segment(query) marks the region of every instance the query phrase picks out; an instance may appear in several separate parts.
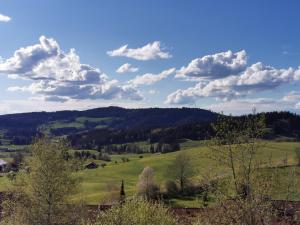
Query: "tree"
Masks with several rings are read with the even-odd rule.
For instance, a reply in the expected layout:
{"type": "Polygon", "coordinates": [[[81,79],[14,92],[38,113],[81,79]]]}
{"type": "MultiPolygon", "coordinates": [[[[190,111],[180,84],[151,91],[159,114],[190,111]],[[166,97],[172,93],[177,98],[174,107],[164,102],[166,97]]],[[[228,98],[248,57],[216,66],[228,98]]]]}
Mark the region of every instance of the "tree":
{"type": "Polygon", "coordinates": [[[270,200],[270,195],[272,192],[272,175],[265,174],[261,168],[260,162],[257,159],[257,155],[265,144],[261,139],[264,135],[265,129],[264,114],[256,115],[254,109],[253,114],[237,118],[222,115],[214,125],[213,125],[215,136],[209,143],[211,151],[210,157],[215,160],[220,164],[229,168],[230,176],[226,176],[226,180],[230,181],[226,187],[228,193],[224,189],[218,191],[219,204],[218,209],[214,211],[214,215],[206,219],[209,224],[239,224],[243,225],[262,224],[270,224],[273,215],[272,204],[270,200]],[[230,193],[232,183],[233,185],[234,195],[230,193]]]}
{"type": "Polygon", "coordinates": [[[168,175],[172,178],[177,182],[179,183],[180,189],[182,193],[184,190],[187,186],[189,179],[195,175],[195,170],[190,158],[187,153],[183,152],[180,152],[176,157],[172,164],[170,166],[168,170],[168,175]]]}
{"type": "Polygon", "coordinates": [[[265,144],[259,140],[263,137],[265,130],[265,122],[264,115],[255,115],[255,108],[252,114],[238,119],[231,116],[228,117],[223,115],[219,117],[217,122],[213,126],[215,136],[210,143],[209,146],[212,151],[210,156],[219,163],[220,163],[230,168],[234,183],[234,187],[236,194],[243,194],[247,195],[250,190],[254,175],[256,162],[255,157],[265,144]]]}
{"type": "Polygon", "coordinates": [[[13,157],[11,164],[12,170],[17,171],[18,171],[20,167],[24,160],[24,157],[22,153],[18,152],[19,153],[16,153],[13,157]]]}
{"type": "Polygon", "coordinates": [[[153,169],[149,167],[145,167],[142,172],[139,176],[139,180],[137,186],[138,190],[138,194],[139,194],[144,197],[148,200],[152,199],[157,198],[159,190],[159,189],[155,182],[154,171],[153,169]]]}
{"type": "Polygon", "coordinates": [[[120,202],[121,204],[125,203],[125,198],[126,198],[124,186],[124,180],[122,180],[120,192],[120,202]]]}
{"type": "Polygon", "coordinates": [[[41,224],[47,225],[60,224],[69,224],[70,218],[67,218],[68,212],[71,212],[66,203],[69,196],[76,190],[77,180],[72,175],[68,164],[63,158],[62,152],[65,148],[65,146],[59,142],[54,142],[48,139],[41,139],[31,146],[31,151],[32,155],[26,165],[28,169],[28,172],[23,172],[19,174],[13,186],[12,193],[13,198],[6,202],[6,207],[4,207],[4,214],[7,219],[15,219],[17,218],[24,224],[36,225],[41,224]],[[5,210],[6,209],[12,210],[10,212],[5,210]]]}

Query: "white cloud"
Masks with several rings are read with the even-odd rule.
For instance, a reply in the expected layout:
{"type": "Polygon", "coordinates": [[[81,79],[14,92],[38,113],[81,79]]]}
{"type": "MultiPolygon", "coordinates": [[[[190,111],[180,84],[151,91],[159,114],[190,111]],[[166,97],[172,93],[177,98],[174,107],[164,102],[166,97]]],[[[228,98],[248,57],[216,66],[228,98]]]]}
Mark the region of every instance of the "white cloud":
{"type": "Polygon", "coordinates": [[[27,79],[33,81],[32,85],[21,87],[11,87],[7,90],[14,91],[29,91],[34,94],[44,95],[46,100],[57,100],[61,101],[67,99],[127,99],[138,100],[142,99],[141,95],[135,88],[119,84],[118,80],[110,80],[107,75],[102,72],[97,68],[81,63],[79,57],[73,49],[66,53],[61,50],[59,45],[54,39],[41,36],[39,44],[22,48],[16,51],[12,57],[5,60],[0,63],[0,73],[6,74],[15,78],[27,79]]]}
{"type": "Polygon", "coordinates": [[[126,63],[122,65],[115,71],[118,73],[133,72],[131,73],[136,72],[140,69],[136,67],[132,67],[132,65],[128,63],[126,63]]]}
{"type": "Polygon", "coordinates": [[[211,55],[207,55],[203,57],[192,60],[186,67],[182,67],[181,69],[176,72],[176,77],[180,78],[191,78],[212,79],[221,78],[236,74],[242,72],[246,68],[247,64],[247,58],[246,51],[243,50],[238,52],[234,53],[230,51],[218,53],[211,55]]]}
{"type": "Polygon", "coordinates": [[[298,77],[299,70],[294,70],[293,68],[283,69],[277,69],[270,66],[266,66],[259,62],[250,66],[246,70],[241,73],[237,75],[233,75],[220,79],[213,80],[206,82],[199,82],[193,87],[185,89],[180,89],[170,94],[167,98],[166,103],[169,104],[192,104],[200,98],[205,97],[213,97],[225,100],[230,100],[234,98],[243,97],[259,92],[273,89],[282,85],[294,82],[299,81],[299,75],[298,77]]]}
{"type": "Polygon", "coordinates": [[[45,102],[45,97],[31,97],[33,98],[18,100],[0,100],[0,114],[17,113],[26,112],[43,111],[47,111],[74,110],[83,110],[95,108],[100,107],[114,106],[118,106],[126,108],[141,108],[150,107],[142,101],[137,102],[121,101],[116,100],[112,104],[112,100],[91,100],[87,99],[83,100],[75,100],[71,99],[65,102],[63,101],[49,101],[45,102]]]}
{"type": "Polygon", "coordinates": [[[9,22],[11,19],[11,17],[1,14],[0,15],[0,22],[9,22]]]}
{"type": "Polygon", "coordinates": [[[233,101],[223,102],[219,102],[208,105],[204,105],[203,108],[211,110],[217,112],[223,112],[226,114],[240,115],[245,114],[251,113],[254,106],[257,112],[275,111],[290,110],[295,110],[294,105],[284,102],[280,100],[276,100],[267,98],[258,98],[256,99],[232,100],[233,101]]]}
{"type": "Polygon", "coordinates": [[[158,41],[154,41],[156,42],[150,43],[142,47],[134,49],[130,48],[128,48],[128,45],[121,46],[120,48],[111,51],[107,51],[107,54],[112,57],[121,56],[131,58],[138,60],[147,61],[145,60],[163,59],[167,59],[172,57],[170,53],[166,52],[165,52],[163,48],[161,48],[161,43],[158,41]]]}
{"type": "Polygon", "coordinates": [[[133,79],[127,82],[133,86],[146,85],[150,85],[155,83],[163,79],[167,78],[167,77],[175,72],[175,68],[170,68],[170,69],[162,71],[161,73],[157,74],[147,73],[143,75],[139,76],[137,76],[133,79]]]}
{"type": "Polygon", "coordinates": [[[300,92],[298,91],[292,91],[290,92],[282,98],[283,101],[288,102],[299,102],[300,104],[300,92]]]}
{"type": "Polygon", "coordinates": [[[154,95],[159,93],[159,91],[155,89],[152,89],[148,91],[149,94],[154,95]]]}

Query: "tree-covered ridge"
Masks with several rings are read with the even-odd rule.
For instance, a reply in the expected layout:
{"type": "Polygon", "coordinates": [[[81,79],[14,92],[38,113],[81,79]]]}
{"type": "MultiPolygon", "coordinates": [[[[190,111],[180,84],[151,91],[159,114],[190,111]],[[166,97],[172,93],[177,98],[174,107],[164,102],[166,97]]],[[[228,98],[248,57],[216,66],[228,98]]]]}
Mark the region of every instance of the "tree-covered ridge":
{"type": "MultiPolygon", "coordinates": [[[[219,114],[206,110],[195,108],[158,108],[128,109],[117,107],[105,107],[81,111],[38,112],[4,115],[0,116],[0,141],[2,145],[6,143],[10,144],[25,145],[30,144],[34,139],[45,135],[50,136],[66,136],[74,148],[85,148],[96,149],[107,145],[116,144],[121,144],[140,141],[147,141],[151,143],[176,143],[183,139],[200,140],[208,139],[214,135],[212,129],[211,125],[217,118],[219,114]]],[[[263,113],[265,116],[267,131],[264,137],[268,139],[283,138],[300,139],[300,116],[289,112],[268,112],[263,113]]],[[[238,120],[242,120],[245,116],[233,117],[238,120]]]]}

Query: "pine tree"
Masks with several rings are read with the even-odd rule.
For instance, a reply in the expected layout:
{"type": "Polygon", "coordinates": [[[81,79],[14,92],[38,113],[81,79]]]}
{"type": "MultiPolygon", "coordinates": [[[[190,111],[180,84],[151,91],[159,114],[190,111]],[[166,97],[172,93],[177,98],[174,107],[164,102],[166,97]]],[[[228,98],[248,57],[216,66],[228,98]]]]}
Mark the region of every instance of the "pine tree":
{"type": "Polygon", "coordinates": [[[124,187],[124,180],[122,180],[120,194],[120,203],[123,204],[125,203],[125,196],[126,198],[124,187]]]}

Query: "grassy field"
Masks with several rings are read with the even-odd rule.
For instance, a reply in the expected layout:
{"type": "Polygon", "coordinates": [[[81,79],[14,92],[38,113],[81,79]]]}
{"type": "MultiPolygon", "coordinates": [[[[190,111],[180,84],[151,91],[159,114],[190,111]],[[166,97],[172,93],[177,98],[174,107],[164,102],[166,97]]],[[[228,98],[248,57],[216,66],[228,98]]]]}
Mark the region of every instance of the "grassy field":
{"type": "MultiPolygon", "coordinates": [[[[138,180],[138,176],[145,166],[151,166],[155,171],[157,183],[163,188],[163,182],[170,178],[168,176],[167,169],[179,152],[172,152],[174,153],[160,154],[154,154],[143,155],[143,158],[139,158],[139,155],[125,155],[131,160],[128,162],[121,162],[121,155],[112,156],[112,162],[108,163],[107,167],[90,170],[83,170],[76,175],[83,180],[80,189],[80,193],[73,197],[76,199],[82,199],[91,204],[97,204],[110,196],[112,191],[119,188],[122,178],[125,182],[125,188],[127,195],[133,195],[136,191],[136,184],[138,180]]],[[[196,181],[201,179],[201,175],[206,174],[210,171],[214,171],[221,176],[227,173],[228,169],[207,158],[206,156],[209,150],[199,142],[194,142],[190,141],[183,144],[181,151],[185,151],[191,158],[194,166],[198,172],[198,176],[193,178],[196,181]]],[[[261,161],[267,164],[271,157],[273,166],[278,166],[283,165],[283,161],[286,156],[288,157],[288,165],[296,165],[296,159],[295,148],[300,147],[300,143],[296,142],[267,142],[266,146],[260,155],[258,156],[261,161]]],[[[175,200],[176,204],[190,205],[196,203],[189,200],[175,200]]],[[[276,195],[278,198],[282,197],[284,190],[279,190],[276,195]]],[[[283,178],[288,169],[282,169],[281,172],[283,178]]],[[[299,200],[300,200],[300,196],[295,196],[299,200]]]]}
{"type": "MultiPolygon", "coordinates": [[[[112,155],[112,161],[108,163],[104,168],[100,167],[96,169],[86,169],[76,173],[76,175],[81,181],[78,194],[74,195],[72,200],[82,200],[89,204],[98,204],[108,199],[114,194],[118,195],[121,182],[123,179],[125,182],[125,190],[128,197],[136,193],[136,184],[138,180],[138,176],[145,166],[149,166],[153,168],[155,172],[157,182],[163,190],[164,181],[169,180],[168,167],[179,153],[177,152],[164,154],[147,154],[139,155],[135,154],[117,155],[112,155]],[[122,162],[122,157],[130,158],[130,162],[122,162]]],[[[257,157],[260,161],[267,164],[271,160],[273,166],[282,166],[284,158],[288,157],[288,163],[289,167],[278,169],[279,175],[282,179],[286,178],[291,170],[295,170],[297,175],[299,191],[300,189],[300,182],[299,178],[300,168],[294,166],[296,163],[296,156],[295,149],[300,147],[300,142],[273,142],[269,141],[261,152],[257,157]]],[[[220,176],[224,176],[228,173],[228,169],[205,157],[210,150],[201,142],[195,141],[189,141],[181,144],[181,151],[184,151],[191,157],[193,165],[198,172],[196,177],[194,177],[194,181],[199,181],[202,175],[213,171],[220,176]]],[[[200,206],[196,199],[175,199],[172,201],[173,205],[191,207],[200,206]]],[[[274,193],[274,197],[279,199],[285,197],[284,182],[283,180],[282,187],[278,187],[277,193],[274,193]]],[[[0,190],[4,190],[8,188],[7,177],[0,177],[0,190]]],[[[300,193],[292,195],[293,200],[300,200],[300,193]]],[[[273,172],[270,168],[268,172],[273,172]]],[[[144,142],[140,144],[146,145],[144,142]]]]}

